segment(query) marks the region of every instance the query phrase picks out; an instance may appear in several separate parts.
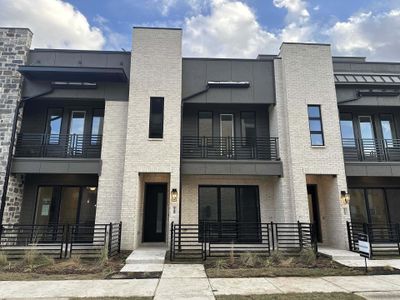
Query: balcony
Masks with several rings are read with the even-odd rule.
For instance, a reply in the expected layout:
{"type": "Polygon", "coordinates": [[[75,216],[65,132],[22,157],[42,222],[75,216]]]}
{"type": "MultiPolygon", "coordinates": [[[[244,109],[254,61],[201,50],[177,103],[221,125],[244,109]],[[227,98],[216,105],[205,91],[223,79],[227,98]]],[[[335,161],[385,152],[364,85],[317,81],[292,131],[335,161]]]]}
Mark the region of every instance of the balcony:
{"type": "Polygon", "coordinates": [[[184,136],[182,139],[182,158],[187,159],[205,159],[228,160],[264,160],[279,161],[278,138],[260,138],[258,137],[254,139],[244,138],[218,137],[200,137],[184,136]]]}
{"type": "Polygon", "coordinates": [[[279,156],[278,138],[270,138],[258,137],[254,139],[244,138],[218,137],[203,137],[183,136],[181,144],[182,165],[181,170],[182,174],[187,175],[250,175],[279,176],[283,176],[282,163],[279,156]]]}
{"type": "Polygon", "coordinates": [[[43,134],[20,133],[17,138],[15,157],[41,157],[64,158],[100,158],[102,137],[101,135],[65,135],[43,134]]]}
{"type": "Polygon", "coordinates": [[[400,139],[348,139],[346,138],[342,140],[345,161],[352,161],[375,162],[400,162],[400,139]]]}

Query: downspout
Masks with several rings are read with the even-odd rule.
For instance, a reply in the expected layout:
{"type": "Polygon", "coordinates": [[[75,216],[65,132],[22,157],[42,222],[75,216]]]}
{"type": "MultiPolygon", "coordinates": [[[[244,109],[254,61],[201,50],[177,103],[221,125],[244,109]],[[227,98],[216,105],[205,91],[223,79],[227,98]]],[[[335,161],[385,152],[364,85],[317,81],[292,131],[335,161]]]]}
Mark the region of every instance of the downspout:
{"type": "Polygon", "coordinates": [[[5,176],[3,186],[3,191],[1,199],[0,216],[0,225],[2,225],[3,220],[3,216],[5,208],[8,187],[11,170],[13,155],[15,144],[15,138],[17,129],[17,125],[20,112],[20,110],[23,106],[26,101],[32,100],[49,94],[53,92],[53,87],[51,89],[45,92],[28,98],[22,99],[19,101],[15,109],[10,142],[8,153],[8,158],[6,168],[5,176]]]}

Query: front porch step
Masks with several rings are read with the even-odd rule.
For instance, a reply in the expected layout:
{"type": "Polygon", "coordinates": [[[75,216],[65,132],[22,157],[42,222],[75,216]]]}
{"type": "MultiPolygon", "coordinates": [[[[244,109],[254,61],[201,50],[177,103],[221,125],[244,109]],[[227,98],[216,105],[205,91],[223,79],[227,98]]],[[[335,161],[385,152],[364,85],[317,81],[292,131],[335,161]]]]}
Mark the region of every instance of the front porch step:
{"type": "Polygon", "coordinates": [[[120,271],[120,273],[129,273],[148,272],[162,272],[164,267],[164,264],[151,264],[142,263],[138,264],[126,264],[120,271]]]}
{"type": "Polygon", "coordinates": [[[142,247],[141,247],[139,247],[132,252],[126,260],[126,264],[163,264],[165,260],[166,250],[165,248],[142,247]]]}
{"type": "Polygon", "coordinates": [[[340,261],[345,260],[347,261],[352,260],[350,261],[357,260],[363,260],[365,259],[358,254],[358,253],[347,250],[337,249],[332,248],[323,246],[319,246],[318,248],[318,252],[331,258],[336,261],[340,261]]]}

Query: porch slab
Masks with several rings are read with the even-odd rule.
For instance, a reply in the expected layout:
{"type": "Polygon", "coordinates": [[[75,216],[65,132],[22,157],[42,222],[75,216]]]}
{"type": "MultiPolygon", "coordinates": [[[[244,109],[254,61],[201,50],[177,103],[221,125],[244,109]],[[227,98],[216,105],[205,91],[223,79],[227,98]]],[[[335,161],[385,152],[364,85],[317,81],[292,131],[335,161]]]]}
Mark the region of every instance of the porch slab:
{"type": "Polygon", "coordinates": [[[353,260],[359,260],[363,262],[364,262],[364,258],[362,257],[357,253],[348,250],[338,249],[333,248],[324,246],[319,246],[318,248],[318,252],[324,255],[328,256],[334,260],[344,260],[348,261],[353,260]]]}
{"type": "Polygon", "coordinates": [[[362,293],[356,293],[356,295],[360,296],[366,299],[367,300],[383,300],[381,299],[390,300],[396,300],[400,299],[400,292],[366,292],[362,293]]]}
{"type": "Polygon", "coordinates": [[[136,263],[134,264],[127,264],[119,271],[122,273],[141,272],[162,272],[164,267],[164,265],[162,264],[152,264],[140,263],[136,263]]]}
{"type": "Polygon", "coordinates": [[[167,278],[207,278],[204,267],[202,264],[165,264],[162,276],[162,279],[167,278]]]}
{"type": "Polygon", "coordinates": [[[157,246],[155,247],[147,246],[145,247],[140,247],[134,250],[129,256],[126,260],[126,264],[164,264],[166,252],[166,248],[157,246]]]}
{"type": "Polygon", "coordinates": [[[346,290],[321,278],[292,277],[279,277],[275,278],[266,278],[267,281],[280,290],[285,293],[301,293],[324,292],[328,292],[326,293],[335,292],[346,292],[346,290]]]}
{"type": "Polygon", "coordinates": [[[212,289],[215,295],[244,295],[267,294],[273,294],[282,293],[278,288],[264,278],[211,278],[210,281],[212,289]]]}
{"type": "Polygon", "coordinates": [[[96,297],[131,297],[135,296],[146,297],[150,297],[154,296],[157,287],[158,279],[135,279],[131,280],[82,280],[48,281],[6,281],[0,282],[0,299],[12,299],[19,298],[26,299],[29,290],[29,299],[41,298],[66,298],[75,297],[79,298],[96,297]]]}

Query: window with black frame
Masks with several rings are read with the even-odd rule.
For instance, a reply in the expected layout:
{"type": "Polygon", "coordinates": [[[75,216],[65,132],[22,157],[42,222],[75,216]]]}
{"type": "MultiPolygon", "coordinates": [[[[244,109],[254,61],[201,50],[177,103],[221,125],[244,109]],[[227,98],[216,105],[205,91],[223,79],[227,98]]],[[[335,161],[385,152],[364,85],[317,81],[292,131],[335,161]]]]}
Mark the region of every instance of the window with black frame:
{"type": "Polygon", "coordinates": [[[164,98],[160,97],[151,97],[150,100],[150,108],[149,129],[149,138],[163,138],[163,134],[164,112],[164,98]]]}
{"type": "Polygon", "coordinates": [[[308,115],[309,123],[310,135],[311,145],[314,146],[324,146],[325,142],[324,139],[322,123],[321,109],[320,105],[308,105],[308,115]]]}
{"type": "Polygon", "coordinates": [[[198,114],[198,145],[201,146],[212,145],[213,131],[213,112],[201,111],[198,114]]]}
{"type": "Polygon", "coordinates": [[[199,234],[200,240],[206,239],[213,242],[243,242],[259,243],[261,238],[260,223],[259,198],[257,186],[199,186],[199,234]]]}
{"type": "Polygon", "coordinates": [[[63,115],[63,110],[60,108],[52,108],[48,110],[47,124],[46,131],[46,132],[48,136],[48,143],[54,145],[59,144],[60,142],[60,138],[61,130],[63,115]]]}

